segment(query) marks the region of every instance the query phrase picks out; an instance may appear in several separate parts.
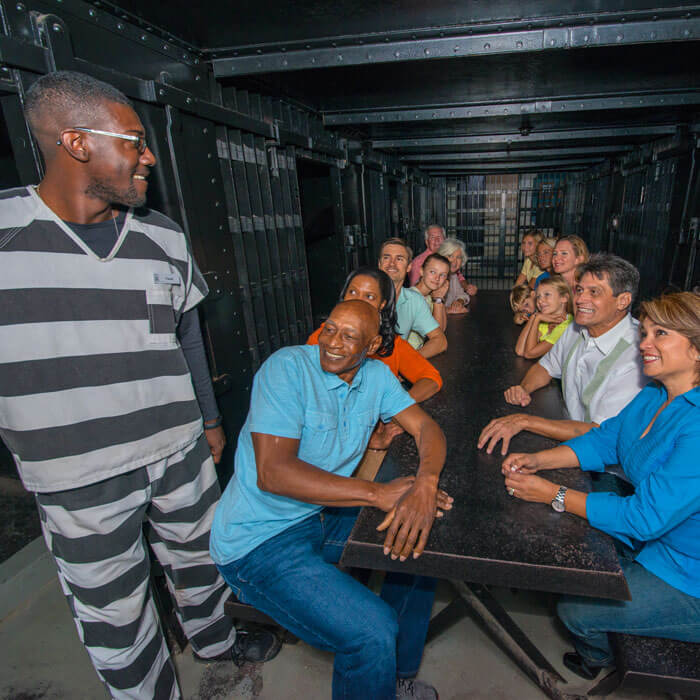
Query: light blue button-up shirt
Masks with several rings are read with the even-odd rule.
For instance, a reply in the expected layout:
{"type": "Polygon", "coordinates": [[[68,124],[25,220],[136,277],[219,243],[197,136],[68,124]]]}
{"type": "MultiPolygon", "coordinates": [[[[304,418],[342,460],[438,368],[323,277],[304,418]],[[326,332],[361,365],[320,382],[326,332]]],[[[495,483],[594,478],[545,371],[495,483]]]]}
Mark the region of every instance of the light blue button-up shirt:
{"type": "Polygon", "coordinates": [[[668,399],[666,389],[651,382],[615,417],[603,422],[600,427],[564,443],[575,451],[583,470],[604,471],[605,465],[620,464],[628,478],[635,487],[634,496],[622,497],[612,493],[589,493],[586,504],[587,518],[592,525],[634,547],[636,541],[645,543],[636,559],[648,570],[671,585],[692,596],[700,597],[700,386],[677,397],[663,410],[646,436],[640,437],[660,407],[668,399]]]}
{"type": "Polygon", "coordinates": [[[412,288],[402,288],[396,302],[397,322],[397,333],[406,341],[412,330],[416,331],[419,335],[425,337],[432,331],[439,326],[421,293],[412,288]]]}
{"type": "Polygon", "coordinates": [[[210,539],[211,556],[216,563],[223,565],[237,560],[265,541],[320,510],[322,506],[303,502],[260,490],[257,485],[257,471],[251,433],[255,432],[300,440],[298,452],[299,459],[339,476],[351,476],[365,451],[370,436],[379,418],[385,422],[415,403],[384,363],[374,360],[365,360],[350,385],[336,375],[322,371],[318,345],[283,348],[268,358],[255,376],[249,413],[239,436],[235,459],[235,472],[216,509],[210,539]]]}

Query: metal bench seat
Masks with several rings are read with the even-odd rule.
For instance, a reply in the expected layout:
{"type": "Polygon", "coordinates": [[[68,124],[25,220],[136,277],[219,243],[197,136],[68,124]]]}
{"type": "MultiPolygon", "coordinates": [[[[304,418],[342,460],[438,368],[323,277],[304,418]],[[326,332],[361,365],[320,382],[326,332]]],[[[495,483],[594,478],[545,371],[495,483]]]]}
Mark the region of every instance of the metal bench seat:
{"type": "Polygon", "coordinates": [[[606,695],[619,688],[664,692],[681,696],[700,697],[700,643],[684,642],[666,639],[611,633],[610,638],[617,665],[616,670],[604,678],[593,688],[589,690],[588,695],[606,695]]]}

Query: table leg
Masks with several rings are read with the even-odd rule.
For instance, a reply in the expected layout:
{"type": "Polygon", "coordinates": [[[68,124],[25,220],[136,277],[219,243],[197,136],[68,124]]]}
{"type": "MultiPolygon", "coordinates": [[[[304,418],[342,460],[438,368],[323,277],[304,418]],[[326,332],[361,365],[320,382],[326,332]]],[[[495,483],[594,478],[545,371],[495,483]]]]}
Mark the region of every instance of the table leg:
{"type": "Polygon", "coordinates": [[[566,683],[565,679],[560,675],[519,627],[506,611],[483,585],[453,580],[451,583],[466,607],[483,626],[492,638],[543,691],[552,700],[581,700],[583,696],[566,694],[557,686],[561,683],[566,683]]]}

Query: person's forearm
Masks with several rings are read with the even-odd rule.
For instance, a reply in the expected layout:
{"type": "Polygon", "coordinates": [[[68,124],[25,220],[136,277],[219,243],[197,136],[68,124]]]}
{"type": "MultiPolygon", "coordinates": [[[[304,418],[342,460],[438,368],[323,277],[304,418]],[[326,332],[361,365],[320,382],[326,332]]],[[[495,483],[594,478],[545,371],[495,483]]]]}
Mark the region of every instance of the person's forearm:
{"type": "Polygon", "coordinates": [[[424,401],[438,392],[440,388],[438,384],[434,380],[427,378],[423,378],[416,381],[408,392],[411,397],[418,403],[424,401]]]}
{"type": "Polygon", "coordinates": [[[420,460],[417,478],[426,479],[437,486],[440,474],[444,465],[446,454],[446,442],[444,434],[435,421],[430,419],[423,422],[419,435],[415,437],[420,460]]]}
{"type": "Polygon", "coordinates": [[[433,316],[443,332],[445,331],[447,323],[447,315],[444,303],[434,303],[433,308],[433,316]]]}
{"type": "Polygon", "coordinates": [[[527,339],[533,324],[534,320],[534,316],[527,320],[526,324],[520,333],[518,339],[516,343],[515,351],[518,356],[523,356],[525,350],[527,339]]]}
{"type": "Polygon", "coordinates": [[[544,352],[537,353],[540,344],[538,336],[539,334],[539,318],[536,313],[531,319],[525,341],[523,352],[523,356],[529,359],[537,358],[544,354],[544,352]]]}
{"type": "Polygon", "coordinates": [[[547,450],[542,451],[537,453],[537,466],[539,470],[548,470],[562,468],[572,468],[580,466],[575,452],[569,447],[561,444],[560,446],[547,450]]]}
{"type": "Polygon", "coordinates": [[[441,331],[440,334],[428,339],[421,349],[418,351],[423,357],[427,359],[441,353],[447,349],[447,341],[445,336],[441,331]]]}
{"type": "Polygon", "coordinates": [[[258,469],[258,485],[261,490],[303,502],[326,506],[343,507],[372,506],[376,504],[377,496],[377,488],[374,483],[360,479],[335,475],[297,458],[285,460],[265,470],[264,477],[258,469]]]}
{"type": "Polygon", "coordinates": [[[177,335],[188,367],[198,403],[205,422],[210,422],[218,418],[219,412],[213,388],[199,322],[198,311],[194,308],[184,313],[181,318],[177,330],[177,335]]]}
{"type": "Polygon", "coordinates": [[[520,384],[526,392],[531,393],[538,389],[547,385],[552,380],[549,374],[539,363],[535,363],[528,371],[520,384]]]}
{"type": "Polygon", "coordinates": [[[584,434],[596,426],[596,423],[589,423],[567,419],[563,420],[557,420],[549,419],[534,415],[522,414],[523,425],[523,429],[530,432],[562,442],[584,434]]]}
{"type": "Polygon", "coordinates": [[[513,286],[517,286],[525,284],[527,280],[526,276],[524,274],[520,273],[516,279],[513,285],[513,286]]]}

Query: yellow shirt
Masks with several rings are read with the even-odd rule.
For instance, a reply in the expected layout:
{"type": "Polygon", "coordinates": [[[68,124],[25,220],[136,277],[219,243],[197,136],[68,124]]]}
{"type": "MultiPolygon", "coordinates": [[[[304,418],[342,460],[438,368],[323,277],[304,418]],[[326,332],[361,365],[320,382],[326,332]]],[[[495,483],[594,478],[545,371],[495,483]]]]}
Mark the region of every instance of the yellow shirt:
{"type": "Polygon", "coordinates": [[[550,333],[549,328],[549,324],[545,322],[540,322],[538,325],[539,342],[545,341],[554,345],[564,332],[569,325],[573,321],[573,317],[571,314],[567,314],[567,319],[554,327],[550,333]]]}
{"type": "Polygon", "coordinates": [[[520,275],[521,274],[525,275],[528,284],[531,279],[536,278],[541,274],[542,274],[542,270],[538,266],[532,262],[530,258],[526,258],[521,269],[520,275]]]}

